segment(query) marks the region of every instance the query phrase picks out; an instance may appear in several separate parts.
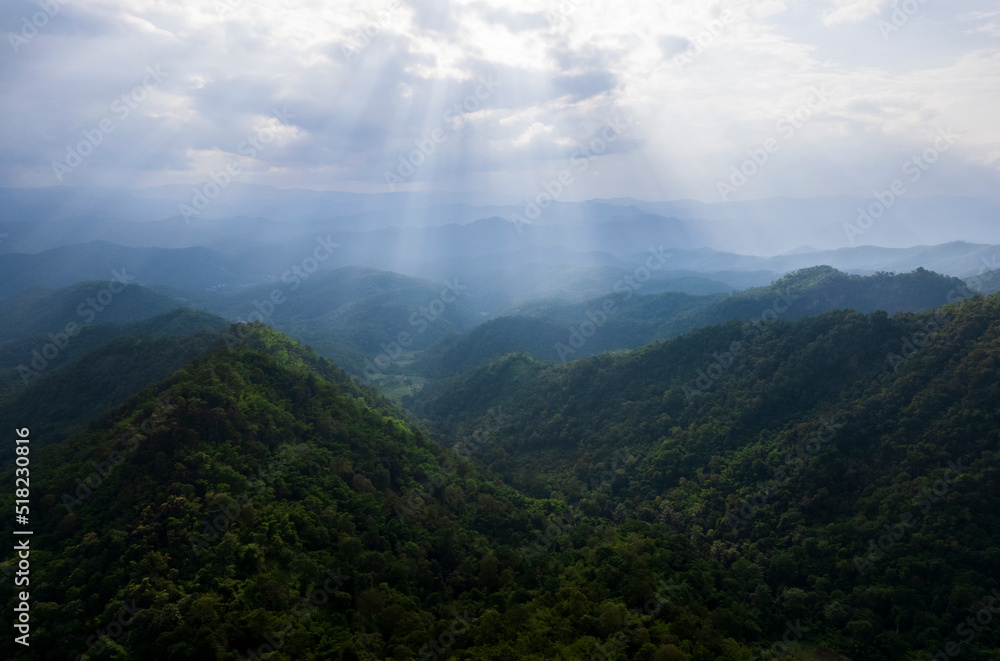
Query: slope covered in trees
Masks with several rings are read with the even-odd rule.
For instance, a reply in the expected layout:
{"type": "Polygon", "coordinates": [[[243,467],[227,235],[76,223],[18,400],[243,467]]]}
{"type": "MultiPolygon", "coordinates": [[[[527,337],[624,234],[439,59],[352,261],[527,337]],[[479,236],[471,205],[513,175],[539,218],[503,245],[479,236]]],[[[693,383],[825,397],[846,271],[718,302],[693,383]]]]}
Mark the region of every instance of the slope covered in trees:
{"type": "MultiPolygon", "coordinates": [[[[13,389],[0,402],[0,421],[32,420],[35,446],[61,442],[69,435],[154,382],[159,381],[198,357],[217,350],[225,345],[224,335],[205,329],[192,335],[172,336],[129,335],[115,339],[58,370],[39,376],[22,388],[13,389]]],[[[2,463],[7,463],[12,458],[6,457],[2,463]]]]}
{"type": "MultiPolygon", "coordinates": [[[[1000,295],[921,314],[834,312],[796,322],[727,323],[631,352],[554,365],[516,353],[431,388],[409,404],[434,430],[309,350],[258,324],[230,329],[239,341],[197,359],[124,402],[68,441],[33,454],[32,652],[40,658],[191,659],[570,659],[746,661],[788,646],[803,658],[922,659],[958,643],[963,659],[996,661],[1000,629],[960,627],[981,614],[998,582],[998,496],[1000,295]]],[[[7,636],[0,653],[14,659],[19,651],[7,636]]],[[[4,581],[4,618],[15,604],[4,581]]],[[[2,495],[0,507],[14,507],[11,494],[2,495]]]]}
{"type": "Polygon", "coordinates": [[[232,319],[257,320],[263,315],[263,321],[312,345],[319,341],[334,340],[368,354],[383,351],[381,344],[397,341],[400,332],[408,332],[412,337],[412,349],[422,349],[448,334],[466,331],[478,322],[467,285],[453,278],[448,281],[434,282],[369,268],[347,267],[311,275],[302,271],[290,271],[280,284],[262,285],[219,297],[205,297],[204,302],[212,311],[232,319]],[[273,293],[278,291],[277,302],[271,301],[273,293]]]}
{"type": "MultiPolygon", "coordinates": [[[[410,405],[446,437],[467,433],[489,408],[501,406],[509,415],[484,461],[509,484],[530,495],[573,498],[586,465],[626,446],[638,460],[597,506],[614,519],[659,524],[685,532],[708,557],[721,561],[730,573],[727,582],[741,607],[730,613],[735,631],[769,631],[774,613],[798,619],[810,630],[809,638],[856,659],[918,659],[964,639],[955,629],[978,613],[1000,584],[996,530],[1000,529],[1000,502],[994,488],[1000,466],[1000,413],[1000,297],[966,300],[932,314],[834,313],[793,323],[775,322],[765,329],[734,323],[706,329],[623,356],[600,356],[562,367],[543,364],[523,355],[506,357],[461,378],[428,390],[410,405]]],[[[984,629],[961,645],[963,659],[997,659],[998,631],[984,629]]]]}
{"type": "MultiPolygon", "coordinates": [[[[539,659],[588,656],[599,648],[646,658],[710,658],[740,653],[741,645],[717,628],[707,615],[726,598],[717,585],[721,567],[696,553],[688,538],[663,526],[605,526],[599,517],[572,512],[573,545],[549,549],[537,535],[565,505],[523,497],[477,469],[467,457],[474,440],[460,452],[441,448],[374,392],[358,388],[339,370],[274,332],[257,327],[242,345],[201,358],[112,411],[105,420],[35,458],[35,568],[32,578],[34,658],[185,659],[345,659],[426,658],[432,654],[472,659],[539,659]]],[[[594,467],[598,483],[610,485],[628,463],[626,457],[594,467]]],[[[0,643],[6,657],[18,658],[10,636],[0,643]]],[[[485,426],[474,438],[489,438],[492,427],[485,426]]],[[[15,602],[6,598],[5,618],[15,602]]]]}
{"type": "Polygon", "coordinates": [[[158,315],[179,307],[175,300],[134,284],[126,284],[132,277],[125,272],[121,281],[91,281],[56,290],[37,288],[0,300],[0,312],[5,322],[0,328],[0,344],[28,336],[37,336],[52,332],[62,332],[69,321],[81,326],[93,324],[126,324],[158,315]]]}
{"type": "Polygon", "coordinates": [[[203,331],[212,334],[228,328],[229,323],[218,317],[185,308],[181,308],[130,324],[104,324],[84,327],[72,336],[31,336],[4,344],[0,349],[0,420],[17,411],[32,415],[50,430],[85,422],[80,416],[94,416],[153,382],[163,378],[198,355],[220,345],[221,339],[184,339],[203,331]]]}
{"type": "Polygon", "coordinates": [[[669,339],[693,330],[734,320],[749,321],[773,318],[794,320],[842,309],[853,309],[859,312],[916,312],[934,309],[948,302],[949,292],[971,295],[959,279],[942,276],[922,269],[906,274],[849,275],[828,267],[815,267],[790,274],[765,287],[758,287],[728,295],[698,296],[676,293],[646,295],[640,282],[622,280],[613,294],[581,303],[547,300],[535,301],[516,308],[516,316],[486,323],[462,335],[445,339],[421,354],[412,367],[417,373],[436,378],[455,375],[506,354],[520,352],[544,361],[565,362],[620,349],[634,349],[659,340],[669,339]]]}

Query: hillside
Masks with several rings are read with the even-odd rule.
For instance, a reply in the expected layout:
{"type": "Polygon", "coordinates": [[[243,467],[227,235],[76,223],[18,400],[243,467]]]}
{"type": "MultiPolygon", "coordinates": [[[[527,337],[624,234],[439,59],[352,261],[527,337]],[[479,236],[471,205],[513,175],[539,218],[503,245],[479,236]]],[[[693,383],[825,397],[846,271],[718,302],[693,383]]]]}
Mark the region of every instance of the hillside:
{"type": "Polygon", "coordinates": [[[935,309],[962,296],[971,296],[963,281],[957,278],[945,276],[921,268],[909,273],[891,273],[881,272],[871,276],[849,275],[828,266],[817,266],[790,273],[767,287],[755,288],[736,293],[696,317],[698,325],[708,325],[704,322],[722,323],[731,319],[753,319],[773,305],[781,318],[792,320],[840,309],[852,309],[864,313],[880,310],[893,314],[900,312],[917,312],[935,309]],[[789,299],[790,310],[783,314],[774,300],[783,296],[789,299]]]}
{"type": "Polygon", "coordinates": [[[434,378],[441,378],[464,372],[506,354],[524,352],[543,360],[556,362],[559,358],[555,345],[566,340],[567,331],[564,325],[551,319],[534,317],[505,317],[491,320],[464,334],[447,338],[422,353],[412,364],[412,371],[434,378]]]}
{"type": "MultiPolygon", "coordinates": [[[[935,315],[835,312],[795,323],[777,322],[761,332],[736,323],[705,329],[622,356],[599,356],[563,366],[544,364],[525,356],[507,356],[458,379],[429,388],[409,403],[445,438],[458,438],[484,421],[484,412],[499,406],[509,415],[482,461],[524,494],[572,499],[580,490],[591,462],[627,446],[638,461],[593,508],[619,520],[666,526],[689,536],[703,553],[722,562],[730,573],[726,583],[741,604],[729,626],[742,635],[774,625],[770,617],[800,618],[812,641],[857,659],[914,659],[941,650],[964,619],[978,610],[1000,584],[995,540],[1000,502],[993,486],[1000,472],[1000,421],[995,405],[1000,399],[1000,296],[965,300],[935,315]]],[[[996,659],[997,631],[983,631],[972,644],[962,644],[963,659],[996,659]]]]}
{"type": "MultiPolygon", "coordinates": [[[[225,347],[227,334],[218,332],[219,325],[210,321],[195,332],[179,332],[171,335],[170,326],[180,316],[187,316],[191,311],[177,311],[128,327],[115,328],[121,335],[59,369],[40,375],[23,386],[19,383],[0,398],[0,421],[8,422],[23,418],[36,421],[33,426],[36,447],[59,442],[149,385],[168,376],[196,358],[225,347]]],[[[4,458],[0,463],[8,463],[10,458],[4,458]]]]}
{"type": "Polygon", "coordinates": [[[468,330],[480,322],[475,294],[466,283],[454,278],[435,282],[367,268],[347,267],[302,278],[295,276],[281,283],[247,288],[236,294],[219,294],[203,297],[202,302],[210,311],[233,320],[263,321],[313,348],[358,376],[371,376],[389,371],[389,362],[400,363],[412,357],[413,352],[424,349],[448,336],[468,330]],[[375,361],[384,355],[385,369],[375,361]]]}
{"type": "Polygon", "coordinates": [[[43,336],[47,333],[62,333],[69,322],[81,327],[93,324],[125,324],[155,316],[179,307],[176,301],[142,287],[127,282],[132,275],[120,272],[121,280],[84,282],[56,290],[40,288],[23,292],[0,301],[0,315],[5,320],[0,329],[0,344],[28,336],[43,336]]]}
{"type": "MultiPolygon", "coordinates": [[[[834,311],[799,321],[713,326],[631,352],[554,365],[516,353],[429,388],[409,404],[434,431],[310,350],[259,324],[229,329],[240,341],[199,357],[121,404],[66,441],[33,454],[32,655],[54,659],[92,657],[182,660],[416,659],[431,656],[468,660],[587,658],[705,661],[758,658],[783,638],[802,658],[917,659],[945,648],[959,625],[1000,589],[994,532],[1000,524],[1000,501],[993,488],[999,474],[1000,296],[969,299],[930,314],[834,311]],[[124,609],[128,617],[118,634],[100,637],[124,609]]],[[[995,661],[1000,634],[986,627],[960,650],[971,661],[995,661]]],[[[22,658],[8,636],[0,645],[6,658],[22,658]]],[[[16,604],[5,586],[5,618],[16,604]]],[[[0,507],[14,507],[9,492],[0,507]]]]}
{"type": "MultiPolygon", "coordinates": [[[[67,335],[57,327],[53,333],[30,335],[0,345],[0,402],[18,394],[23,388],[120,338],[138,337],[157,338],[171,338],[188,336],[203,330],[219,331],[230,325],[222,318],[185,308],[178,308],[134,323],[118,324],[114,323],[87,325],[78,328],[75,335],[67,335]]],[[[165,377],[164,373],[158,375],[155,380],[165,377]]]]}
{"type": "Polygon", "coordinates": [[[521,352],[544,361],[565,362],[620,349],[635,349],[659,340],[669,339],[698,328],[713,326],[735,319],[749,322],[774,319],[795,320],[840,309],[853,309],[860,312],[920,312],[943,306],[955,293],[970,294],[961,280],[935,274],[922,269],[906,274],[849,275],[828,267],[815,267],[784,276],[766,287],[757,287],[727,295],[698,296],[676,293],[646,295],[641,287],[621,286],[615,293],[581,303],[550,300],[534,301],[515,309],[519,316],[494,320],[458,337],[446,339],[422,354],[413,365],[414,372],[436,378],[455,375],[501,356],[521,352]]]}
{"type": "MultiPolygon", "coordinates": [[[[443,449],[402,420],[376,393],[358,389],[336,368],[272,331],[257,326],[242,346],[201,358],[117,408],[98,425],[39,455],[32,466],[39,503],[34,508],[32,658],[73,659],[86,652],[90,658],[189,660],[253,658],[253,653],[274,660],[424,658],[433,649],[471,659],[541,659],[590,655],[598,646],[667,660],[746,654],[705,616],[728,598],[720,590],[721,567],[695,553],[688,539],[661,526],[604,526],[598,517],[577,515],[573,534],[578,546],[526,555],[518,549],[533,542],[559,504],[526,499],[482,472],[457,452],[443,449]],[[94,470],[93,462],[106,465],[85,489],[79,479],[94,470]]],[[[593,467],[612,482],[628,461],[624,457],[593,467]]],[[[0,644],[6,658],[22,658],[9,635],[0,644]]],[[[15,602],[6,597],[5,618],[15,602]]]]}
{"type": "Polygon", "coordinates": [[[145,286],[165,286],[198,291],[259,281],[259,276],[255,279],[252,265],[205,248],[192,248],[176,249],[127,247],[101,241],[96,241],[85,244],[57,247],[35,254],[16,253],[0,254],[0,272],[7,274],[0,284],[0,298],[41,287],[62,288],[84,281],[108,279],[115,271],[136,280],[128,281],[145,286]]]}

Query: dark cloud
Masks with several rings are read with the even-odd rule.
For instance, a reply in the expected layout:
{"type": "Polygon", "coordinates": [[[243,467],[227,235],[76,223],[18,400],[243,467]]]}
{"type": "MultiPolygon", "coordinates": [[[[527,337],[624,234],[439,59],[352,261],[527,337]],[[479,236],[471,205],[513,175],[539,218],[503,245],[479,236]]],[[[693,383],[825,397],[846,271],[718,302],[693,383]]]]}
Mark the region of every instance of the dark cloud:
{"type": "Polygon", "coordinates": [[[574,75],[559,76],[552,79],[552,88],[562,96],[567,96],[574,101],[581,101],[603,93],[612,91],[617,83],[616,77],[610,71],[593,71],[574,75]]]}

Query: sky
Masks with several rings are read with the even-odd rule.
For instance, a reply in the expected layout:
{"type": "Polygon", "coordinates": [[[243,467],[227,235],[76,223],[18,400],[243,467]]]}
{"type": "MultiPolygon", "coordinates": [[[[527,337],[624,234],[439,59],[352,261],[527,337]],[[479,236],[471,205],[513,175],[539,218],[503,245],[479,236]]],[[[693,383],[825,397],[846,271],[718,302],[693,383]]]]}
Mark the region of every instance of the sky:
{"type": "Polygon", "coordinates": [[[906,195],[996,196],[1000,167],[1000,11],[996,1],[746,0],[603,3],[592,0],[320,2],[313,0],[42,0],[5,0],[0,7],[0,187],[91,186],[126,188],[232,181],[286,187],[363,192],[418,191],[485,191],[528,200],[545,191],[564,201],[629,196],[650,200],[691,199],[713,202],[783,196],[874,195],[901,183],[906,195]]]}

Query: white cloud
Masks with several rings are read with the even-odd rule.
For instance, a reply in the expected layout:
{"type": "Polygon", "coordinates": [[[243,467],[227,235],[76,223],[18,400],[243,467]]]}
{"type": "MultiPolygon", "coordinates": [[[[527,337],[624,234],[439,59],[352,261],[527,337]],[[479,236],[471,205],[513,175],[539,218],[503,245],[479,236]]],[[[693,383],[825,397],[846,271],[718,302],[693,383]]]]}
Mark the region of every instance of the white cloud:
{"type": "Polygon", "coordinates": [[[980,23],[975,27],[967,31],[972,34],[982,33],[994,37],[1000,37],[1000,11],[978,11],[976,12],[970,12],[959,17],[963,21],[980,23]]]}
{"type": "Polygon", "coordinates": [[[891,0],[833,0],[834,7],[824,12],[823,17],[824,23],[829,26],[847,22],[859,22],[879,13],[883,7],[889,5],[891,0]]]}
{"type": "MultiPolygon", "coordinates": [[[[564,166],[572,149],[589,141],[608,118],[624,117],[633,125],[604,161],[600,182],[580,188],[590,194],[712,197],[718,173],[774,132],[775,121],[804,102],[810,85],[826,84],[832,98],[745,193],[796,195],[811,174],[814,189],[835,195],[856,182],[827,175],[828,164],[800,162],[803,154],[828,155],[844,170],[857,174],[864,195],[864,173],[919,146],[937,124],[953,124],[964,132],[954,163],[974,163],[995,177],[1000,136],[993,115],[1000,101],[1000,60],[991,31],[997,16],[989,0],[970,0],[958,16],[941,4],[924,6],[932,20],[910,24],[887,47],[871,17],[889,4],[882,0],[840,0],[820,5],[774,0],[741,8],[739,0],[717,2],[636,0],[626,7],[589,0],[559,0],[574,11],[545,18],[558,3],[540,5],[528,0],[400,0],[398,8],[355,0],[330,5],[316,0],[229,0],[235,8],[219,13],[214,2],[191,5],[150,0],[96,0],[68,6],[19,53],[0,52],[0,105],[8,130],[0,133],[0,186],[52,181],[51,163],[107,113],[109,102],[138,83],[146,66],[163,64],[167,78],[70,177],[70,183],[197,182],[226,159],[237,158],[245,136],[269,123],[272,109],[285,107],[295,116],[279,138],[247,164],[247,182],[378,191],[384,171],[435,129],[448,131],[448,139],[412,180],[422,186],[486,188],[496,182],[515,193],[564,166]],[[484,89],[479,77],[495,80],[500,87],[484,89]],[[676,60],[684,52],[697,54],[681,67],[676,60]],[[782,167],[796,163],[795,181],[782,167]]],[[[38,10],[30,0],[11,0],[0,7],[0,34],[17,29],[23,15],[38,10]]]]}

